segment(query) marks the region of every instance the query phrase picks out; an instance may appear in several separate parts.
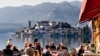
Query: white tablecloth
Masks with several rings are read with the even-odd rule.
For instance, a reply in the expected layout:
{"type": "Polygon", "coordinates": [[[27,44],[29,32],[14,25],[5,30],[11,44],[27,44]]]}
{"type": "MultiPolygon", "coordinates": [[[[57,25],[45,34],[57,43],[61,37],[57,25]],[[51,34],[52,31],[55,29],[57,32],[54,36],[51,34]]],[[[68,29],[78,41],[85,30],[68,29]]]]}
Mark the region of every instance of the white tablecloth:
{"type": "Polygon", "coordinates": [[[21,55],[24,56],[29,56],[27,55],[21,55]]]}

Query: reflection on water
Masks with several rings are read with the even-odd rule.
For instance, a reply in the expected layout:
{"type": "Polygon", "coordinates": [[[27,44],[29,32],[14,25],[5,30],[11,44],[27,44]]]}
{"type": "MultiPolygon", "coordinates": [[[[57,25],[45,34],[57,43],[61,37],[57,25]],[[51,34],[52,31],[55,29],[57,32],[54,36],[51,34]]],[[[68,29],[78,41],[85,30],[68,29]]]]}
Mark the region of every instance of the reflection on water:
{"type": "Polygon", "coordinates": [[[45,47],[45,45],[51,43],[49,42],[54,42],[57,47],[59,43],[63,42],[69,49],[73,47],[75,48],[79,46],[81,43],[82,45],[83,39],[82,37],[68,37],[64,36],[66,37],[62,36],[64,37],[60,36],[56,36],[52,37],[48,36],[34,37],[19,37],[11,36],[11,35],[7,33],[5,34],[0,34],[0,43],[3,43],[1,44],[0,45],[0,50],[4,49],[6,45],[7,40],[10,38],[11,38],[14,45],[15,45],[20,49],[22,49],[24,46],[24,42],[28,40],[29,42],[33,43],[34,39],[34,38],[38,38],[40,42],[42,47],[45,47]]]}
{"type": "Polygon", "coordinates": [[[21,39],[16,38],[13,36],[12,36],[8,33],[1,33],[0,36],[0,50],[3,50],[6,46],[7,41],[10,37],[12,40],[13,44],[17,46],[19,49],[23,48],[23,43],[24,41],[19,40],[21,39]]]}
{"type": "MultiPolygon", "coordinates": [[[[69,48],[67,49],[79,47],[82,43],[83,42],[83,38],[81,37],[76,37],[78,38],[72,37],[63,37],[59,36],[55,37],[46,36],[42,36],[40,37],[17,37],[13,39],[16,39],[17,41],[21,41],[22,43],[21,47],[25,41],[29,41],[29,42],[33,43],[35,38],[38,38],[39,42],[40,42],[42,47],[46,47],[44,46],[50,43],[50,42],[54,42],[56,46],[60,45],[58,44],[62,42],[69,48]]],[[[17,43],[17,45],[18,45],[18,44],[17,43]]]]}

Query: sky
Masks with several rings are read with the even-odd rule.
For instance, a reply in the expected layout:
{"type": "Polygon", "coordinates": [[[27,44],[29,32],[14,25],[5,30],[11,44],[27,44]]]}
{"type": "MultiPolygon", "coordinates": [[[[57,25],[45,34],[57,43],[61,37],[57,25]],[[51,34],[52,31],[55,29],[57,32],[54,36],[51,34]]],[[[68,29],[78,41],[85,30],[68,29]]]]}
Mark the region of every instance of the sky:
{"type": "Polygon", "coordinates": [[[81,0],[0,0],[0,8],[8,6],[17,6],[30,5],[34,6],[41,3],[45,2],[49,2],[58,3],[64,1],[72,2],[73,1],[83,1],[81,0]]]}

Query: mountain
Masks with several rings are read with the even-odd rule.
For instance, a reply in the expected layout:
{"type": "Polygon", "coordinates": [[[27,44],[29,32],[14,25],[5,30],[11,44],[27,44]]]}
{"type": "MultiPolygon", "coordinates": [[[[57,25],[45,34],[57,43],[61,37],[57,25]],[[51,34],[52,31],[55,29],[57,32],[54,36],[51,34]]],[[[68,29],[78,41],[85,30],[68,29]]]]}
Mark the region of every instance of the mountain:
{"type": "Polygon", "coordinates": [[[72,25],[76,25],[78,23],[78,19],[80,10],[81,2],[77,1],[71,2],[62,1],[64,2],[56,3],[52,3],[48,2],[44,3],[34,6],[30,6],[26,5],[17,7],[8,7],[0,8],[0,23],[23,23],[23,24],[28,22],[28,20],[30,20],[34,23],[33,24],[37,22],[38,21],[45,20],[49,20],[53,21],[51,20],[58,21],[63,21],[67,22],[72,25]]]}
{"type": "Polygon", "coordinates": [[[79,1],[74,1],[70,3],[72,5],[78,8],[80,8],[82,3],[79,1]]]}

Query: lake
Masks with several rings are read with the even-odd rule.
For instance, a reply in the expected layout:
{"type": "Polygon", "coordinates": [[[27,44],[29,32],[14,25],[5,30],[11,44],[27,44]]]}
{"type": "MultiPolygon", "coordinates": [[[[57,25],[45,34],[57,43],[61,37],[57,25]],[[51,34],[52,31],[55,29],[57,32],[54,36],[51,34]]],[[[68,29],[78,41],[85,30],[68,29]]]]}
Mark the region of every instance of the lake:
{"type": "Polygon", "coordinates": [[[11,35],[11,33],[2,33],[4,34],[0,34],[0,44],[1,42],[0,46],[0,50],[2,50],[6,47],[6,43],[9,38],[13,39],[12,40],[12,43],[18,47],[18,49],[22,49],[24,47],[24,43],[26,39],[29,39],[30,42],[33,42],[34,40],[34,38],[38,38],[40,43],[41,43],[41,46],[44,47],[45,47],[46,44],[49,44],[49,42],[54,42],[57,47],[59,43],[63,42],[68,48],[68,49],[75,48],[79,47],[82,43],[82,37],[74,38],[63,37],[57,38],[45,37],[41,37],[40,39],[40,37],[26,38],[16,37],[11,35]]]}
{"type": "Polygon", "coordinates": [[[24,41],[19,40],[12,36],[11,35],[10,33],[1,33],[0,36],[0,44],[1,42],[0,46],[0,50],[2,50],[6,47],[6,43],[9,38],[11,38],[14,45],[16,45],[19,49],[23,48],[23,43],[24,41]]]}

